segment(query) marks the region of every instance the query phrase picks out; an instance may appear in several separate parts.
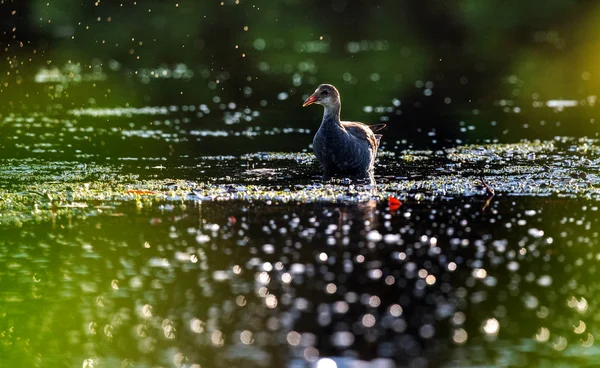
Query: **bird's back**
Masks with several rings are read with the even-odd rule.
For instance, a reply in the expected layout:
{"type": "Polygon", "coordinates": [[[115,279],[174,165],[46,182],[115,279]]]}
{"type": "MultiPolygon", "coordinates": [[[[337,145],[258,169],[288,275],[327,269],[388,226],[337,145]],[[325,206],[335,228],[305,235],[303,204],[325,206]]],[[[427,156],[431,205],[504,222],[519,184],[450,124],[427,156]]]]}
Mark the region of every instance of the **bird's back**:
{"type": "Polygon", "coordinates": [[[381,134],[375,134],[373,133],[383,129],[387,124],[379,124],[370,126],[359,122],[345,122],[341,122],[343,127],[353,136],[361,142],[367,144],[375,150],[378,148],[380,140],[382,136],[381,134]]]}

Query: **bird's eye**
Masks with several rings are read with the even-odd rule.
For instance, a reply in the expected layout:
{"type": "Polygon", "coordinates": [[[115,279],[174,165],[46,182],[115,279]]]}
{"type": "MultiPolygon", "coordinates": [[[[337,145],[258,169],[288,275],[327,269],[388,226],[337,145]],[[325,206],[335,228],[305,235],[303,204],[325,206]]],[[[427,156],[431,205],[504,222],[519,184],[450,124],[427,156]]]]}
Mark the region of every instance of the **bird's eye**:
{"type": "Polygon", "coordinates": [[[326,96],[328,95],[328,91],[326,90],[325,90],[321,92],[321,95],[326,96]]]}

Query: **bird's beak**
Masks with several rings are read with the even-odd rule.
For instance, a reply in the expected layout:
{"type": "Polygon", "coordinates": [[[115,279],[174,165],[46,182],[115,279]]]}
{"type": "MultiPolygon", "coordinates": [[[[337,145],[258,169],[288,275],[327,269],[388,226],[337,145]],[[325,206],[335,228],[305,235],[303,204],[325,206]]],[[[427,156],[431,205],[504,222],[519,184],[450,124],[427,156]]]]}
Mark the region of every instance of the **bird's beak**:
{"type": "Polygon", "coordinates": [[[303,107],[305,107],[314,103],[317,101],[317,97],[316,94],[313,94],[305,100],[302,106],[303,107]]]}

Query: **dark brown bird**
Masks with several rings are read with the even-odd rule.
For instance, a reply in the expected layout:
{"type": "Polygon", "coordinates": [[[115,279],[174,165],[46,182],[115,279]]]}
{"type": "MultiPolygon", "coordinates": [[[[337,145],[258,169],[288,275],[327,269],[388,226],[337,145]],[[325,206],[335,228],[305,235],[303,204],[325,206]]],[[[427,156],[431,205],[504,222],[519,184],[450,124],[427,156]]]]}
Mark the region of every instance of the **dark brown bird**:
{"type": "Polygon", "coordinates": [[[313,140],[313,149],[316,157],[324,169],[323,179],[328,180],[333,176],[341,176],[369,180],[370,185],[375,183],[373,174],[376,155],[382,135],[373,133],[385,128],[385,124],[379,124],[370,126],[357,122],[340,121],[341,104],[339,91],[332,85],[328,84],[322,84],[316,90],[304,103],[303,107],[313,104],[321,104],[325,109],[321,125],[313,140]]]}

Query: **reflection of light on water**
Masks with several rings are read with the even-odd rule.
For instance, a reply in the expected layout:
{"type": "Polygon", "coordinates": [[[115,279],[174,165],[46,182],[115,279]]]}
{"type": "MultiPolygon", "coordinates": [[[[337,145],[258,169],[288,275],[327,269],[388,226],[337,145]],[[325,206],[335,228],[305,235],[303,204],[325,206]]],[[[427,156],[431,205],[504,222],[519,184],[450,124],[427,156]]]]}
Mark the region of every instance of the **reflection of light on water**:
{"type": "Polygon", "coordinates": [[[319,351],[315,348],[311,346],[309,347],[307,347],[304,351],[304,357],[307,361],[311,362],[315,362],[318,359],[319,355],[319,351]]]}
{"type": "Polygon", "coordinates": [[[182,79],[187,80],[191,79],[194,75],[194,71],[190,69],[184,64],[180,63],[171,68],[164,66],[152,69],[146,68],[142,68],[138,69],[135,73],[140,79],[142,83],[146,84],[153,80],[158,79],[182,79]]]}
{"type": "Polygon", "coordinates": [[[96,367],[96,363],[94,359],[90,358],[84,360],[82,366],[84,368],[92,368],[96,367]]]}
{"type": "Polygon", "coordinates": [[[167,326],[165,326],[163,330],[164,334],[164,336],[168,339],[174,339],[175,337],[175,329],[173,326],[169,325],[167,326]]]}
{"type": "Polygon", "coordinates": [[[375,280],[379,279],[383,276],[383,272],[381,270],[377,269],[372,269],[374,270],[369,270],[367,275],[370,279],[375,280]]]}
{"type": "Polygon", "coordinates": [[[586,331],[586,326],[585,322],[584,322],[580,320],[580,321],[578,326],[574,326],[574,332],[577,334],[581,334],[586,331]]]}
{"type": "Polygon", "coordinates": [[[453,324],[458,325],[459,325],[463,324],[466,320],[466,315],[462,312],[456,312],[453,317],[452,320],[453,324]]]}
{"type": "Polygon", "coordinates": [[[576,308],[579,312],[583,312],[583,311],[587,310],[588,306],[587,300],[586,299],[582,297],[581,300],[576,303],[576,308]]]}
{"type": "Polygon", "coordinates": [[[549,328],[541,327],[537,333],[535,335],[535,339],[539,342],[544,342],[548,341],[550,337],[550,333],[548,329],[549,328]]]}
{"type": "Polygon", "coordinates": [[[426,325],[421,326],[419,330],[419,335],[423,338],[427,339],[433,337],[435,334],[435,330],[434,326],[430,324],[426,324],[426,325]]]}
{"type": "Polygon", "coordinates": [[[487,271],[484,269],[474,269],[472,275],[473,273],[473,276],[479,279],[482,279],[486,277],[487,275],[487,271]]]}
{"type": "Polygon", "coordinates": [[[88,330],[90,333],[95,335],[97,333],[96,331],[97,323],[95,322],[90,322],[88,325],[88,330]]]}
{"type": "Polygon", "coordinates": [[[146,331],[146,326],[141,324],[140,324],[136,326],[136,331],[137,335],[141,337],[145,337],[147,336],[146,331]]]}
{"type": "Polygon", "coordinates": [[[383,238],[383,237],[377,230],[373,230],[368,233],[367,232],[366,239],[369,241],[378,242],[382,240],[383,238]]]}
{"type": "Polygon", "coordinates": [[[348,52],[353,53],[363,52],[370,51],[385,51],[389,49],[389,42],[385,40],[362,40],[358,41],[354,41],[348,42],[347,47],[348,52]]]}
{"type": "Polygon", "coordinates": [[[216,330],[211,334],[211,340],[214,346],[220,347],[223,346],[224,342],[222,331],[216,330]]]}
{"type": "Polygon", "coordinates": [[[491,318],[486,321],[483,327],[484,332],[487,334],[492,335],[496,335],[499,331],[499,323],[495,318],[491,318]]]}
{"type": "Polygon", "coordinates": [[[326,253],[320,253],[319,256],[319,260],[323,262],[327,261],[328,257],[326,253]]]}
{"type": "Polygon", "coordinates": [[[187,357],[183,354],[180,352],[178,352],[174,355],[173,360],[174,367],[181,368],[188,365],[184,365],[187,359],[187,357]]]}
{"type": "Polygon", "coordinates": [[[260,283],[264,285],[266,285],[270,283],[270,277],[268,273],[266,272],[262,272],[257,275],[256,280],[260,283]]]}
{"type": "Polygon", "coordinates": [[[292,346],[298,346],[301,340],[301,336],[298,332],[294,331],[292,331],[287,334],[287,340],[288,344],[292,346]]]}
{"type": "Polygon", "coordinates": [[[337,368],[337,365],[334,360],[327,358],[322,358],[318,360],[316,364],[316,368],[337,368]]]}
{"type": "Polygon", "coordinates": [[[149,107],[132,108],[134,107],[102,108],[85,108],[69,110],[68,114],[76,116],[93,116],[97,117],[112,116],[121,116],[144,115],[166,115],[169,113],[167,107],[153,107],[147,106],[149,107]]]}
{"type": "Polygon", "coordinates": [[[277,306],[278,302],[276,296],[272,295],[268,295],[265,300],[265,302],[268,308],[274,308],[277,306]]]}
{"type": "Polygon", "coordinates": [[[588,333],[587,338],[586,340],[581,340],[582,346],[588,348],[586,347],[591,347],[594,343],[595,340],[592,334],[590,333],[588,333]]]}
{"type": "Polygon", "coordinates": [[[374,326],[376,321],[375,317],[371,314],[365,314],[362,319],[362,322],[364,326],[369,328],[374,326]]]}
{"type": "Polygon", "coordinates": [[[204,330],[204,322],[197,318],[193,318],[190,322],[190,328],[193,332],[198,333],[202,333],[204,330]]]}
{"type": "Polygon", "coordinates": [[[567,340],[563,337],[561,336],[556,339],[556,340],[553,344],[553,348],[556,350],[561,351],[565,349],[567,345],[567,340]]]}
{"type": "Polygon", "coordinates": [[[546,106],[560,109],[566,107],[574,107],[578,105],[578,101],[576,100],[549,100],[546,102],[546,106]]]}
{"type": "Polygon", "coordinates": [[[547,275],[544,275],[539,278],[538,277],[537,283],[541,286],[549,286],[552,284],[552,280],[551,276],[547,275]]]}
{"type": "Polygon", "coordinates": [[[369,299],[368,303],[371,307],[375,308],[379,306],[381,303],[381,299],[377,296],[371,296],[369,299]]]}
{"type": "Polygon", "coordinates": [[[257,295],[261,297],[266,298],[269,294],[269,292],[267,288],[265,287],[260,287],[257,292],[257,295]]]}
{"type": "Polygon", "coordinates": [[[301,53],[326,53],[329,51],[330,45],[328,42],[322,41],[311,41],[301,42],[299,41],[294,44],[294,51],[301,53]]]}
{"type": "Polygon", "coordinates": [[[518,263],[514,261],[512,261],[508,263],[507,268],[508,269],[511,271],[516,272],[519,268],[520,267],[518,263]]]}
{"type": "Polygon", "coordinates": [[[241,342],[247,345],[254,343],[253,335],[251,331],[245,330],[240,334],[240,338],[241,342]]]}
{"type": "Polygon", "coordinates": [[[435,284],[436,280],[435,276],[431,275],[428,275],[425,280],[428,285],[432,285],[435,284]]]}
{"type": "Polygon", "coordinates": [[[66,64],[61,70],[58,68],[40,68],[34,78],[35,83],[62,83],[66,84],[72,82],[80,82],[103,81],[107,79],[107,75],[103,73],[100,66],[95,67],[93,72],[89,73],[82,73],[80,67],[74,64],[66,64]]]}
{"type": "Polygon", "coordinates": [[[334,303],[334,305],[333,309],[335,313],[341,314],[345,314],[349,310],[349,306],[347,302],[343,301],[338,301],[334,303]]]}
{"type": "Polygon", "coordinates": [[[284,283],[287,284],[291,283],[292,279],[292,278],[291,274],[286,272],[287,273],[282,274],[281,278],[284,283]]]}
{"type": "Polygon", "coordinates": [[[466,342],[468,338],[468,334],[467,333],[464,329],[460,328],[455,330],[454,329],[453,337],[453,341],[458,344],[462,344],[466,342]]]}
{"type": "Polygon", "coordinates": [[[307,299],[303,298],[299,297],[301,298],[296,298],[294,301],[294,307],[299,310],[307,310],[308,306],[309,308],[309,303],[307,299]]]}
{"type": "Polygon", "coordinates": [[[247,303],[246,298],[242,295],[240,295],[236,297],[236,304],[241,307],[246,305],[247,303]]]}
{"type": "Polygon", "coordinates": [[[395,305],[390,306],[389,311],[390,315],[397,317],[401,316],[403,311],[401,306],[397,304],[393,304],[395,305]]]}
{"type": "Polygon", "coordinates": [[[582,297],[581,300],[577,300],[578,299],[573,296],[572,298],[567,301],[567,305],[571,308],[575,308],[577,311],[582,312],[586,311],[588,307],[588,304],[586,299],[582,297]]]}
{"type": "Polygon", "coordinates": [[[528,230],[528,234],[532,236],[534,238],[539,238],[543,236],[545,231],[534,228],[532,228],[528,230]]]}
{"type": "Polygon", "coordinates": [[[526,295],[524,295],[523,300],[524,303],[526,308],[530,309],[534,309],[538,307],[539,303],[539,302],[538,298],[532,295],[528,294],[526,295]]]}
{"type": "Polygon", "coordinates": [[[353,344],[355,339],[354,334],[348,331],[338,331],[333,334],[331,338],[332,344],[337,347],[347,347],[353,344]]]}
{"type": "Polygon", "coordinates": [[[175,334],[176,330],[174,326],[172,321],[168,319],[164,319],[162,322],[162,326],[164,335],[167,339],[173,339],[177,336],[175,334]]]}
{"type": "Polygon", "coordinates": [[[152,306],[148,304],[147,304],[142,307],[142,315],[144,318],[148,318],[152,317],[152,306]]]}
{"type": "Polygon", "coordinates": [[[549,314],[549,310],[547,307],[543,306],[542,305],[536,313],[536,316],[540,318],[546,318],[549,314]]]}

